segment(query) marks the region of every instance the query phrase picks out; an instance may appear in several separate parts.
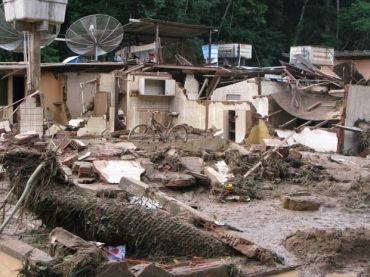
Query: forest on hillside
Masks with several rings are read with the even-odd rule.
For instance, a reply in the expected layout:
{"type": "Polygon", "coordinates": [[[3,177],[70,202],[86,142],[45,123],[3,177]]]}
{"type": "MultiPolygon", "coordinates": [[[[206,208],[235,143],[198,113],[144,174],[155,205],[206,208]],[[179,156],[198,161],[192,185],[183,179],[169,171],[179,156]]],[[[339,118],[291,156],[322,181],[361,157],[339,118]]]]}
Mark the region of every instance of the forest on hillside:
{"type": "MultiPolygon", "coordinates": [[[[216,27],[220,30],[212,35],[213,43],[244,43],[253,45],[253,59],[247,63],[254,66],[265,66],[278,65],[278,60],[282,58],[282,53],[288,53],[291,46],[300,45],[312,45],[333,47],[337,50],[361,50],[370,50],[370,0],[364,0],[94,0],[69,0],[66,11],[65,21],[62,26],[58,37],[63,38],[68,28],[78,19],[88,15],[97,14],[104,14],[112,16],[120,21],[123,25],[128,23],[130,18],[138,19],[143,17],[183,23],[203,25],[216,27]]],[[[63,41],[55,41],[48,46],[42,49],[42,62],[61,62],[66,58],[75,54],[69,50],[63,41]]],[[[22,54],[9,52],[0,48],[0,61],[15,61],[22,60],[22,54]]],[[[195,40],[198,45],[208,44],[208,34],[195,40]]]]}

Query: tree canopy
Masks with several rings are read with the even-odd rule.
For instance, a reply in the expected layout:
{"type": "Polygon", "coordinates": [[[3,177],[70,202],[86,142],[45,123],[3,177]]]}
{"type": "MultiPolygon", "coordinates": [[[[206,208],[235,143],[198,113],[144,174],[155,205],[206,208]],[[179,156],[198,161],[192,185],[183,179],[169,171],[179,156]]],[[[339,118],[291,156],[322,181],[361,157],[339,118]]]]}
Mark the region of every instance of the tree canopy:
{"type": "MultiPolygon", "coordinates": [[[[247,63],[251,65],[267,66],[276,65],[283,52],[289,52],[290,46],[299,45],[313,45],[333,47],[337,50],[363,50],[370,49],[369,35],[370,31],[370,2],[366,0],[124,0],[68,0],[65,21],[62,25],[59,37],[64,37],[66,31],[71,24],[82,17],[93,14],[106,14],[114,17],[124,24],[128,23],[130,18],[140,18],[144,17],[182,23],[197,24],[211,26],[219,28],[218,33],[214,33],[212,38],[214,43],[244,43],[253,45],[253,59],[247,63]]],[[[66,46],[64,42],[56,41],[42,50],[42,62],[49,62],[61,61],[69,56],[75,55],[66,46]]],[[[0,61],[7,61],[23,59],[21,55],[10,53],[0,49],[0,61]]],[[[200,38],[204,43],[208,43],[208,36],[200,38]]]]}

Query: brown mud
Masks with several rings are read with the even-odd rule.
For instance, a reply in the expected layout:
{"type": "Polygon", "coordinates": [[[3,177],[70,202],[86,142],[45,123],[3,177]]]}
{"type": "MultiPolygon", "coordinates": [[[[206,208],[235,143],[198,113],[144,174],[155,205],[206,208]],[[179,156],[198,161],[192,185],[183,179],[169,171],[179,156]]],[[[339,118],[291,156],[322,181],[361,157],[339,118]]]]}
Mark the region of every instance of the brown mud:
{"type": "Polygon", "coordinates": [[[299,258],[302,264],[302,269],[312,272],[313,274],[318,273],[327,272],[325,273],[338,272],[344,270],[350,265],[352,271],[356,267],[360,276],[369,276],[368,265],[370,258],[370,230],[363,228],[347,228],[343,230],[333,229],[323,230],[315,229],[311,231],[299,231],[291,236],[287,237],[284,243],[285,247],[299,258]]]}

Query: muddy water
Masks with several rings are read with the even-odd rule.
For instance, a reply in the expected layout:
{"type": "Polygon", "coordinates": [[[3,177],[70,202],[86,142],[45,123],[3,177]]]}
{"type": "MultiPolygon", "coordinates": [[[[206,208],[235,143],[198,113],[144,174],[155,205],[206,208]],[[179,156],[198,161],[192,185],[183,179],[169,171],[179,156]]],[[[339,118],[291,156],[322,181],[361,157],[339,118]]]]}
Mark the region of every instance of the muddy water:
{"type": "MultiPolygon", "coordinates": [[[[270,276],[273,277],[296,277],[298,276],[298,272],[296,271],[290,271],[292,272],[288,272],[276,275],[270,276]]],[[[329,275],[325,275],[325,277],[354,277],[350,275],[338,274],[327,274],[329,275]]]]}
{"type": "Polygon", "coordinates": [[[2,252],[0,252],[0,277],[16,277],[18,274],[17,270],[21,268],[22,268],[22,263],[18,260],[2,252]]]}

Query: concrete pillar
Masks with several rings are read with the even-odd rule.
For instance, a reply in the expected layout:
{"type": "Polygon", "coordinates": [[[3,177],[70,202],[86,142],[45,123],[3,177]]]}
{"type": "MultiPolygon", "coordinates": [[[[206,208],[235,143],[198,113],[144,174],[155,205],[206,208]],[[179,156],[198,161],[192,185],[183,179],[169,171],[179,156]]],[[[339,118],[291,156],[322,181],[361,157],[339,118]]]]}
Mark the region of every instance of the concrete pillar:
{"type": "Polygon", "coordinates": [[[29,73],[30,75],[28,81],[28,89],[27,96],[35,91],[39,90],[40,86],[40,77],[41,65],[40,67],[41,59],[41,49],[40,51],[41,43],[41,35],[40,31],[37,30],[37,26],[35,22],[33,25],[32,23],[32,30],[29,34],[30,44],[30,48],[28,49],[29,57],[30,70],[29,73]]]}

